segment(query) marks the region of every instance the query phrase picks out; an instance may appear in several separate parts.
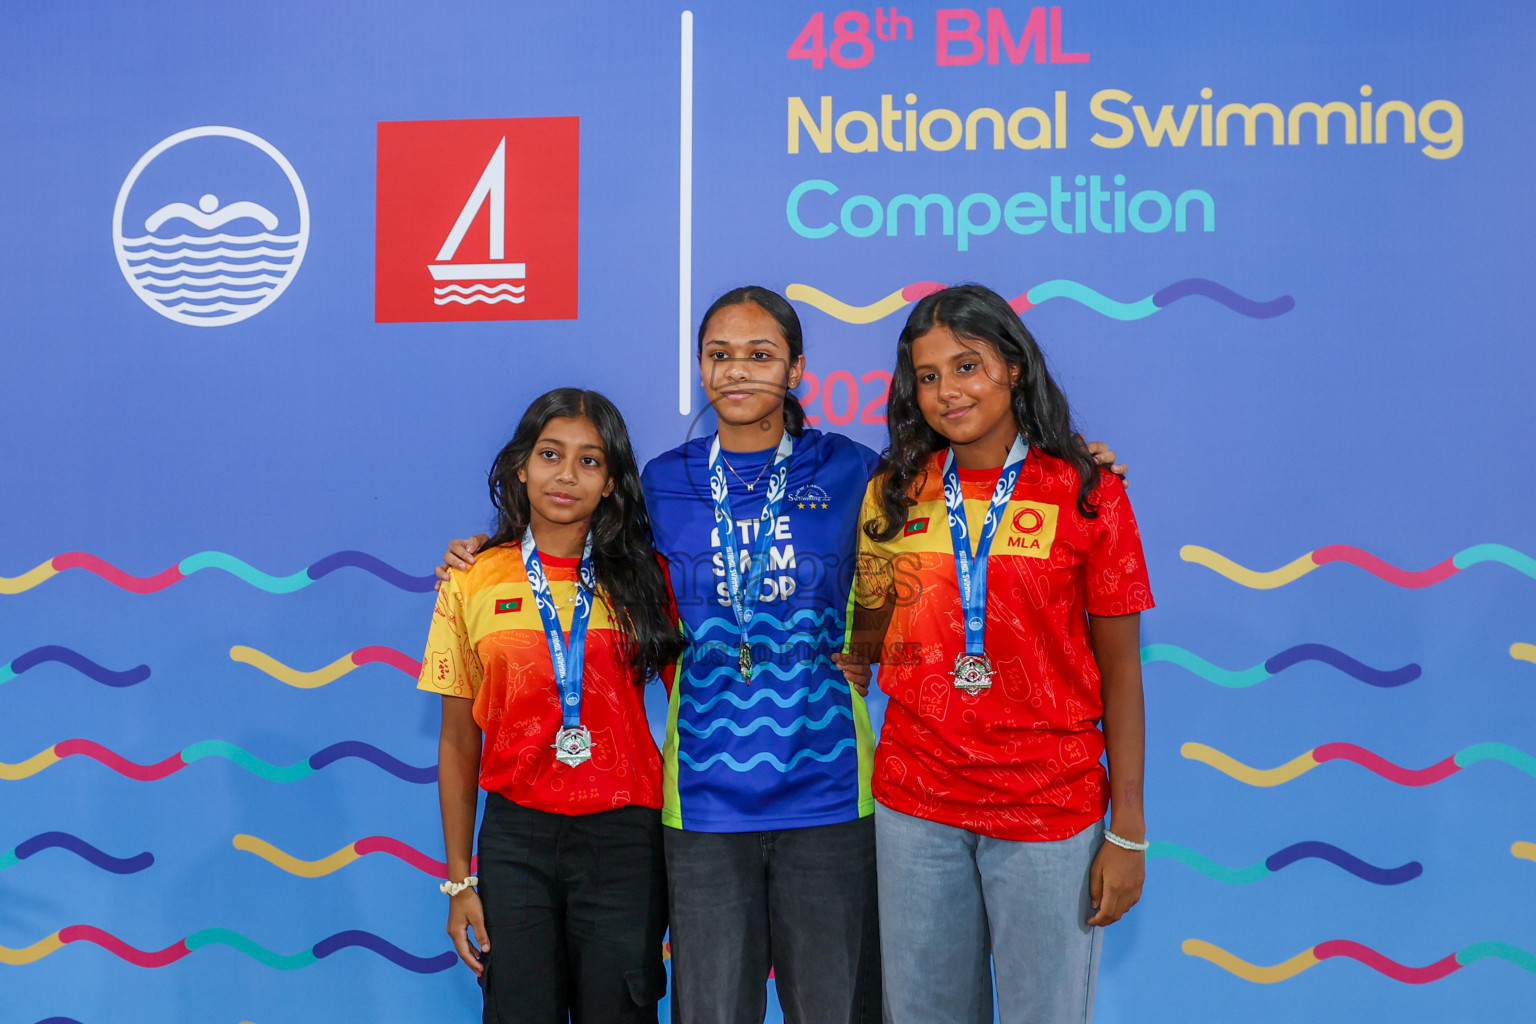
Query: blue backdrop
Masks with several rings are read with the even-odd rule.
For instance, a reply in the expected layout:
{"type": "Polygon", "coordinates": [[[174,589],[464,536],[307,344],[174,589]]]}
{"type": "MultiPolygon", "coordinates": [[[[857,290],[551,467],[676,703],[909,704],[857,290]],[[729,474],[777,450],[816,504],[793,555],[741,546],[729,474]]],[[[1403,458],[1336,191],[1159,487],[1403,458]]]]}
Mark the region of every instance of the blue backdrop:
{"type": "Polygon", "coordinates": [[[1536,1000],[1536,540],[1529,403],[1536,364],[1519,313],[1533,270],[1531,9],[1526,5],[1090,3],[1054,7],[817,9],[814,5],[438,4],[9,4],[0,15],[0,307],[0,1019],[15,1022],[473,1020],[479,991],[447,952],[434,776],[438,706],[411,686],[432,602],[426,578],[447,540],[485,524],[484,471],[530,398],[558,384],[598,388],[619,402],[643,458],[710,427],[679,332],[720,291],[751,280],[788,292],[806,324],[809,412],[877,448],[894,341],[909,302],[935,282],[983,281],[1012,299],[1045,347],[1086,431],[1126,457],[1159,607],[1145,616],[1150,858],[1144,902],[1105,935],[1100,1021],[1510,1020],[1536,1000]],[[531,190],[506,183],[506,256],[495,254],[491,196],[451,257],[438,251],[491,155],[490,146],[382,153],[380,123],[429,122],[450,141],[466,120],[579,117],[579,199],[564,222],[559,175],[531,190]],[[402,265],[422,297],[423,322],[383,322],[374,281],[402,265]],[[577,274],[575,318],[540,306],[561,260],[577,274]],[[481,286],[449,293],[425,266],[478,261],[481,286]],[[519,250],[546,214],[557,243],[519,250]]]}

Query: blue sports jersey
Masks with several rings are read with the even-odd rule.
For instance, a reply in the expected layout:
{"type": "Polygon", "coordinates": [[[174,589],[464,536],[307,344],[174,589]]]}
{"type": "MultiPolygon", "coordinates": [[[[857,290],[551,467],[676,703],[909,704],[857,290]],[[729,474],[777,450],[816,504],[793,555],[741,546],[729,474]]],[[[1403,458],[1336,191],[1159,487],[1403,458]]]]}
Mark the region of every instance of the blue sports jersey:
{"type": "MultiPolygon", "coordinates": [[[[872,450],[843,436],[807,429],[796,441],[751,630],[754,667],[750,684],[741,677],[737,654],[740,635],[727,590],[723,554],[710,495],[708,458],[712,437],[697,438],[650,461],[642,480],[658,551],[667,558],[680,618],[690,640],[670,695],[664,757],[664,822],[669,826],[707,832],[740,832],[842,823],[873,813],[870,786],[874,741],[865,704],[829,658],[846,644],[857,544],[857,520],[865,486],[879,459],[872,450]]],[[[744,554],[755,546],[774,448],[758,452],[725,453],[731,510],[744,554]]]]}

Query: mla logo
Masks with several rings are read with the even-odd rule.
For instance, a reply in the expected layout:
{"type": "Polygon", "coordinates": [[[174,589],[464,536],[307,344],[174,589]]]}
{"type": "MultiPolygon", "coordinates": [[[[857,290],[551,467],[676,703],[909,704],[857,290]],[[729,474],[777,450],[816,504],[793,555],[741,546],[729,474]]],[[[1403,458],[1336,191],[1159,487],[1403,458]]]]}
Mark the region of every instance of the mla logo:
{"type": "Polygon", "coordinates": [[[573,319],[577,317],[578,243],[579,117],[553,117],[378,123],[375,321],[380,323],[528,319],[573,319]]]}
{"type": "Polygon", "coordinates": [[[150,308],[176,322],[197,326],[221,326],[247,319],[269,306],[288,287],[304,259],[309,233],[309,211],[304,187],[288,159],[263,138],[237,128],[204,125],[178,132],[157,143],[138,160],[121,185],[113,212],[113,240],[119,266],[133,292],[150,308]]]}
{"type": "Polygon", "coordinates": [[[1011,505],[1015,509],[1006,528],[1001,531],[1002,551],[1026,557],[1049,558],[1054,541],[1059,513],[1058,506],[1015,498],[1011,505]]]}

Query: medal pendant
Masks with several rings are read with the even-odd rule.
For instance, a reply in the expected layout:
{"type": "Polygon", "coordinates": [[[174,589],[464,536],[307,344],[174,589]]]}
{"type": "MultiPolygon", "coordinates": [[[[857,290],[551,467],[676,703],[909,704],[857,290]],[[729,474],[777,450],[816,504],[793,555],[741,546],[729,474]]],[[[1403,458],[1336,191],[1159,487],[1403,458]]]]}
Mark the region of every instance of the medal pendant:
{"type": "Polygon", "coordinates": [[[954,686],[967,694],[974,695],[992,687],[993,668],[989,657],[985,654],[963,653],[957,656],[954,665],[954,686]]]}
{"type": "Polygon", "coordinates": [[[592,740],[590,730],[584,726],[561,728],[558,732],[553,746],[558,761],[569,766],[577,766],[590,759],[592,751],[592,740]]]}
{"type": "Polygon", "coordinates": [[[753,663],[749,647],[744,641],[739,648],[739,668],[744,681],[750,684],[753,670],[753,663]]]}

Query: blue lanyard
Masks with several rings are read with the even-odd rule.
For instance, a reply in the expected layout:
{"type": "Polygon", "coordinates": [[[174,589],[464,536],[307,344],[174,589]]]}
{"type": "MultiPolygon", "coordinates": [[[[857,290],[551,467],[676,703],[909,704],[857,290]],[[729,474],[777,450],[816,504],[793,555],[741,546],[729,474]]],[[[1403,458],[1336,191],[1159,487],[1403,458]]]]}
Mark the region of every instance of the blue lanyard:
{"type": "Polygon", "coordinates": [[[952,448],[946,454],[943,469],[943,489],[962,605],[966,654],[984,655],[984,635],[987,587],[987,556],[991,543],[1010,501],[1029,450],[1021,433],[1013,442],[996,485],[975,551],[972,555],[962,492],[952,448]]]}
{"type": "Polygon", "coordinates": [[[712,441],[709,457],[710,486],[715,520],[724,554],[726,583],[734,615],[740,631],[741,672],[750,681],[751,663],[749,653],[748,631],[758,603],[778,515],[787,487],[789,460],[793,450],[793,437],[786,430],[773,457],[773,470],[769,477],[763,509],[757,521],[757,532],[751,552],[745,581],[743,578],[736,522],[731,512],[725,466],[718,435],[712,441]]]}
{"type": "Polygon", "coordinates": [[[592,539],[589,532],[583,551],[568,643],[564,637],[552,593],[539,556],[530,526],[525,531],[521,546],[521,555],[544,629],[559,692],[564,726],[572,729],[580,724],[584,659],[584,643],[596,590],[596,579],[592,564],[592,539]]]}

